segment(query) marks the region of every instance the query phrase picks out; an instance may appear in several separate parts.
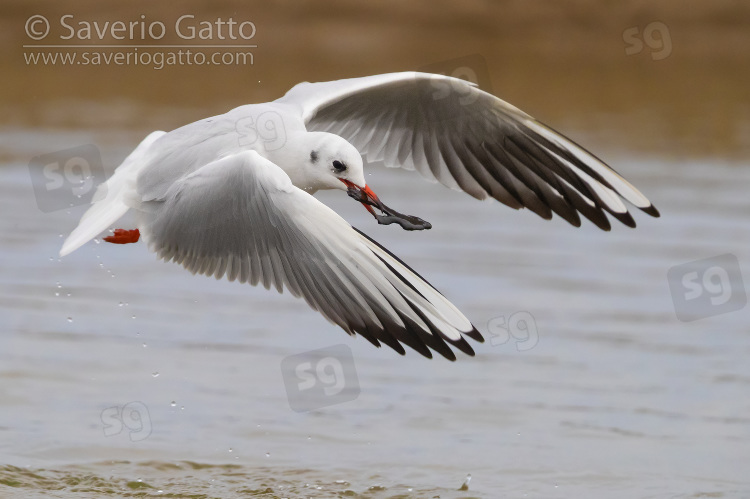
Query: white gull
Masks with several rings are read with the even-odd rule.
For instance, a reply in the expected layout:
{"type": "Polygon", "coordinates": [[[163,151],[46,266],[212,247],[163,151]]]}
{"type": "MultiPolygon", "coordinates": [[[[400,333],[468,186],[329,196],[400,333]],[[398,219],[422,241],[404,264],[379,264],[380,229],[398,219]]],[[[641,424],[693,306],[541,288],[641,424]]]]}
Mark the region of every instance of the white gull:
{"type": "Polygon", "coordinates": [[[607,214],[628,226],[636,226],[624,200],[652,216],[660,216],[654,206],[632,185],[591,153],[513,106],[463,80],[432,74],[405,72],[319,83],[300,83],[275,102],[241,106],[222,115],[204,119],[169,132],[152,132],[120,165],[110,179],[98,188],[92,204],[59,252],[66,255],[109,228],[131,208],[137,214],[137,230],[119,230],[104,240],[117,243],[136,242],[141,234],[150,249],[162,259],[179,263],[192,272],[288,290],[350,334],[360,334],[378,347],[382,342],[404,355],[404,344],[431,358],[431,349],[454,361],[453,346],[470,355],[475,354],[465,337],[483,342],[481,334],[453,304],[401,260],[351,225],[311,195],[321,189],[341,189],[360,202],[382,223],[397,223],[410,230],[431,228],[425,221],[396,212],[384,205],[366,184],[362,161],[415,170],[428,179],[465,192],[478,199],[493,198],[513,208],[528,208],[547,220],[555,213],[577,227],[582,215],[603,230],[611,229],[607,214]]]}

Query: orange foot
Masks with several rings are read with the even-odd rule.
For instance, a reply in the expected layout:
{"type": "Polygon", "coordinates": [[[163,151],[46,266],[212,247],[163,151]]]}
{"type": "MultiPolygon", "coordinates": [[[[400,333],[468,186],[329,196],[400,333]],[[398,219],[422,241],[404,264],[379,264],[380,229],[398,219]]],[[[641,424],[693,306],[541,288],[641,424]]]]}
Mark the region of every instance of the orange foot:
{"type": "Polygon", "coordinates": [[[123,229],[115,229],[113,236],[104,237],[103,239],[104,241],[116,244],[123,244],[134,243],[138,241],[140,237],[140,233],[138,229],[129,230],[123,229]]]}

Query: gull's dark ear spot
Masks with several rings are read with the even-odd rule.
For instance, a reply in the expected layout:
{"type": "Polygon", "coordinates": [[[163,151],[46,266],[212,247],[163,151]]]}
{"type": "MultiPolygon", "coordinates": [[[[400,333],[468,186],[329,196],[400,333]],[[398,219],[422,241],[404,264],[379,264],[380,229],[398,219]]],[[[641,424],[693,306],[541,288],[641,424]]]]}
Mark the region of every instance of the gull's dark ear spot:
{"type": "Polygon", "coordinates": [[[318,154],[314,149],[310,154],[310,159],[312,163],[316,163],[318,159],[318,154]]]}

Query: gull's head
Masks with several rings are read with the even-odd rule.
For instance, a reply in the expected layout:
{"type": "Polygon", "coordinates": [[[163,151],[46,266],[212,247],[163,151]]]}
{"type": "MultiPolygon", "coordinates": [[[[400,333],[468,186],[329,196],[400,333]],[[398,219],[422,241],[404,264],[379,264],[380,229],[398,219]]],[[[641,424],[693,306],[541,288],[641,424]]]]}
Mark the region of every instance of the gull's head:
{"type": "Polygon", "coordinates": [[[304,144],[307,149],[303,149],[307,156],[305,160],[303,188],[313,192],[320,189],[338,189],[345,190],[349,196],[358,201],[381,223],[387,224],[397,222],[404,228],[408,230],[417,230],[428,229],[432,226],[419,218],[401,214],[387,207],[367,185],[364,178],[362,157],[357,149],[343,138],[334,134],[323,132],[307,132],[303,140],[304,144]],[[373,207],[382,211],[386,216],[380,216],[375,213],[373,207]]]}
{"type": "Polygon", "coordinates": [[[362,157],[356,148],[340,136],[325,132],[308,132],[307,169],[316,189],[338,189],[347,190],[350,184],[364,188],[366,183],[364,177],[362,157]]]}

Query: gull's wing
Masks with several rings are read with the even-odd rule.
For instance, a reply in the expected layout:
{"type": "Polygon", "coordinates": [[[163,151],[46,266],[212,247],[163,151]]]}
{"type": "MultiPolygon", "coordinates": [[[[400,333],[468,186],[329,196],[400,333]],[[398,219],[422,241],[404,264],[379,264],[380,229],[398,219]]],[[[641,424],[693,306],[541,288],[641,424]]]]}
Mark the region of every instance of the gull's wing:
{"type": "Polygon", "coordinates": [[[246,151],[219,159],[175,182],[161,199],[143,202],[140,227],[148,246],[165,260],[180,263],[191,272],[275,287],[280,293],[285,287],[296,296],[303,296],[310,306],[351,334],[358,333],[377,346],[382,342],[404,355],[403,342],[427,357],[431,357],[430,348],[454,361],[455,356],[448,343],[470,355],[475,354],[463,335],[482,341],[482,337],[466,317],[433,287],[391,253],[352,227],[328,207],[293,185],[284,171],[254,151],[246,151]]]}
{"type": "Polygon", "coordinates": [[[415,169],[428,179],[436,180],[449,187],[462,190],[479,199],[490,196],[515,209],[526,207],[548,220],[556,213],[575,226],[580,226],[579,212],[605,231],[611,229],[605,211],[626,225],[634,227],[635,223],[622,199],[653,216],[660,214],[645,196],[605,163],[572,141],[513,106],[463,80],[434,74],[405,72],[319,83],[304,83],[297,85],[278,101],[296,107],[301,114],[308,130],[325,131],[340,135],[357,147],[369,163],[383,161],[386,166],[415,169]]]}

